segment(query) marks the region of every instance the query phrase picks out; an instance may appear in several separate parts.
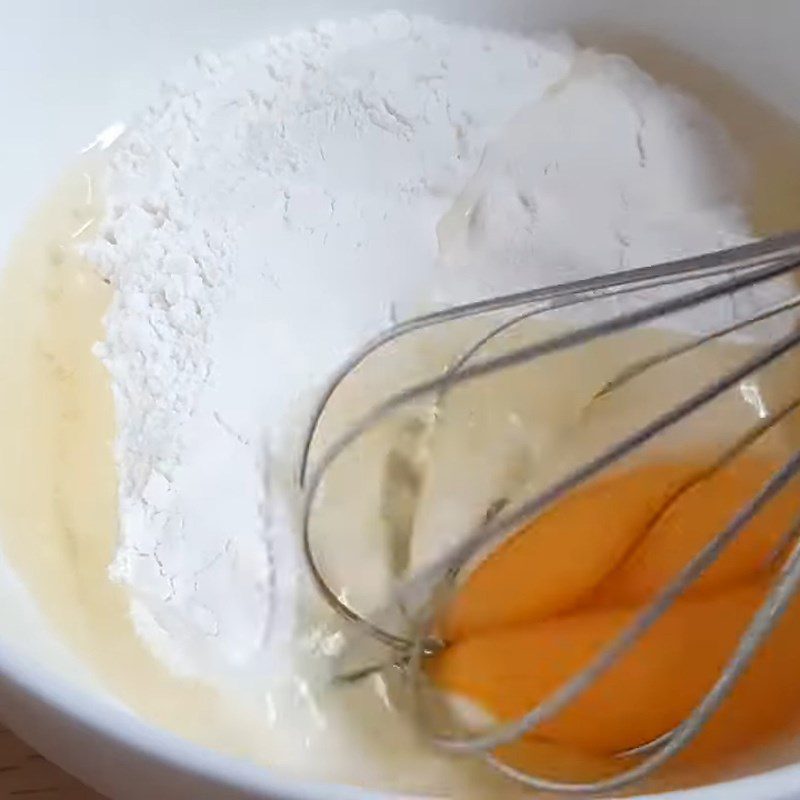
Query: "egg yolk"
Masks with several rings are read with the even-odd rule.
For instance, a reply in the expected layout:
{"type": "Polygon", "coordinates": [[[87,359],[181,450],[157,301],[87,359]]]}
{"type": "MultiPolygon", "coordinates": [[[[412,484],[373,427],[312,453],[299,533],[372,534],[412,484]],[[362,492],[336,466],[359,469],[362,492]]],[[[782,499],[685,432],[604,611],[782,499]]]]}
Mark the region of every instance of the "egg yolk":
{"type": "MultiPolygon", "coordinates": [[[[428,664],[433,683],[447,693],[468,698],[500,721],[519,718],[583,669],[599,651],[632,622],[643,606],[750,502],[780,466],[778,459],[749,452],[712,471],[695,459],[653,461],[595,480],[569,494],[494,551],[466,578],[441,624],[448,646],[428,664]]],[[[768,590],[775,567],[775,553],[800,511],[800,494],[796,481],[763,508],[721,556],[621,659],[561,713],[541,726],[530,737],[597,755],[612,755],[651,741],[681,723],[716,681],[768,590]]],[[[796,600],[722,706],[682,757],[688,761],[705,761],[761,742],[800,717],[800,602],[796,600]]]]}

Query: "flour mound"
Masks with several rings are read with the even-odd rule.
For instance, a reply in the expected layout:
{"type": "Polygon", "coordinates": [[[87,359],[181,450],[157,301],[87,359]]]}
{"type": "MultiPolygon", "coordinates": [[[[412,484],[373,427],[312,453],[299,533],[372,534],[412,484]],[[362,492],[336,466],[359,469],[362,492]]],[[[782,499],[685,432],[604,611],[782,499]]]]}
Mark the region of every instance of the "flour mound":
{"type": "Polygon", "coordinates": [[[529,39],[390,13],[344,24],[324,24],[223,55],[204,54],[164,88],[158,101],[123,135],[113,150],[106,180],[107,211],[98,236],[86,253],[116,290],[106,321],[106,340],[96,347],[112,377],[118,423],[116,458],[119,472],[120,544],[110,574],[129,588],[136,628],[158,655],[180,673],[216,678],[227,675],[263,677],[275,664],[291,632],[296,557],[291,526],[285,443],[317,385],[349,351],[392,319],[428,304],[437,258],[436,224],[479,163],[486,144],[521,106],[535,100],[569,71],[575,47],[563,36],[529,39]]]}

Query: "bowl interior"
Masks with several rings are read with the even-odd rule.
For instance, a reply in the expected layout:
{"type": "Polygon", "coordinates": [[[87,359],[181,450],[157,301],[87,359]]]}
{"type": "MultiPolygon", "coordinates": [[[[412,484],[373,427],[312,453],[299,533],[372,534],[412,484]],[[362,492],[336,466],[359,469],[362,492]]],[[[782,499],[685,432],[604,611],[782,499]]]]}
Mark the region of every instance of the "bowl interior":
{"type": "MultiPolygon", "coordinates": [[[[222,5],[214,0],[140,0],[136,3],[99,4],[93,0],[30,0],[7,5],[0,28],[0,155],[0,255],[5,253],[16,231],[65,166],[108,124],[127,119],[155,93],[159,81],[177,64],[199,50],[224,48],[270,31],[387,8],[396,8],[514,29],[565,27],[577,31],[584,42],[634,42],[641,61],[654,56],[653,38],[727,74],[784,113],[800,121],[800,54],[796,34],[800,27],[800,5],[792,0],[773,0],[768,5],[750,0],[674,0],[669,3],[642,3],[635,0],[447,0],[340,0],[334,4],[320,0],[295,0],[291,3],[265,3],[261,0],[233,0],[222,5]]],[[[46,698],[53,715],[66,715],[147,754],[158,753],[191,770],[212,769],[222,782],[247,783],[258,796],[287,796],[280,783],[233,761],[206,757],[189,746],[167,745],[146,726],[128,720],[72,653],[60,644],[0,552],[0,602],[15,613],[0,615],[0,681],[15,680],[23,696],[46,698]]],[[[788,779],[775,772],[771,778],[727,788],[725,798],[746,790],[740,797],[777,797],[788,779]]]]}

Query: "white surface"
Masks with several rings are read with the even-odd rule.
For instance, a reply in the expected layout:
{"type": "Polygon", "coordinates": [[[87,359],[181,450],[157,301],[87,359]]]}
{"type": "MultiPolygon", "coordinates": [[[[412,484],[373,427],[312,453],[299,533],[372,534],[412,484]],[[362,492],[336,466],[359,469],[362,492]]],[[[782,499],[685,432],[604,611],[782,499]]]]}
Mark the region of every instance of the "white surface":
{"type": "MultiPolygon", "coordinates": [[[[150,96],[158,79],[173,65],[198,49],[227,47],[277,26],[314,21],[315,17],[386,7],[387,3],[329,3],[297,0],[281,5],[253,0],[223,4],[209,0],[128,3],[81,0],[70,2],[30,0],[4,4],[0,38],[0,253],[35,202],[47,190],[62,165],[103,126],[127,115],[150,96]]],[[[36,664],[55,658],[44,627],[28,616],[21,637],[20,624],[5,613],[0,621],[0,637],[8,643],[0,649],[0,711],[21,734],[51,758],[110,796],[122,798],[367,797],[366,793],[285,785],[262,770],[209,753],[147,728],[94,693],[76,687],[74,671],[67,679],[59,658],[58,675],[36,664]]],[[[590,4],[580,0],[509,0],[505,2],[442,0],[436,3],[397,3],[393,5],[530,28],[595,22],[654,34],[723,69],[800,116],[800,54],[795,43],[800,24],[800,5],[792,0],[773,0],[769,3],[741,0],[676,0],[672,3],[598,0],[590,4]]],[[[731,784],[681,794],[682,800],[782,800],[800,795],[800,768],[792,767],[731,784]]]]}

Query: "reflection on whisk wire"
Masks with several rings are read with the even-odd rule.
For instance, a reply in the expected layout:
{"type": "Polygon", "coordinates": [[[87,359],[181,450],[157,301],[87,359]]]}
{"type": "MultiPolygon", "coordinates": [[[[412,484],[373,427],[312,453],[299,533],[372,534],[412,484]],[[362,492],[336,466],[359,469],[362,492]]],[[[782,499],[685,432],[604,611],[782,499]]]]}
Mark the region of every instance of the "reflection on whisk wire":
{"type": "MultiPolygon", "coordinates": [[[[489,547],[496,545],[546,508],[800,345],[800,330],[796,325],[737,366],[620,440],[542,492],[511,507],[501,507],[440,558],[400,583],[384,610],[401,608],[405,629],[399,632],[380,622],[381,612],[367,617],[346,603],[326,579],[316,556],[312,524],[318,491],[328,470],[351,445],[393,412],[423,398],[439,403],[454,386],[640,326],[781,278],[800,274],[800,235],[799,231],[710,254],[453,307],[402,323],[368,343],[339,369],[328,384],[313,415],[303,446],[299,479],[304,492],[302,523],[304,554],[310,574],[328,605],[365,635],[391,649],[387,660],[349,672],[343,678],[355,679],[391,664],[404,670],[417,699],[424,690],[421,662],[447,646],[434,635],[437,622],[461,570],[489,547]],[[340,435],[312,464],[311,451],[325,408],[341,382],[372,354],[398,338],[453,321],[514,309],[519,311],[481,337],[443,375],[405,388],[377,404],[340,435]],[[681,293],[606,320],[583,325],[538,342],[477,361],[473,357],[493,338],[522,321],[552,309],[564,309],[601,299],[675,284],[681,293]],[[700,280],[702,285],[683,289],[682,284],[700,280]]],[[[561,782],[519,771],[492,754],[554,717],[602,675],[652,627],[698,577],[720,556],[752,519],[800,473],[800,454],[797,450],[717,536],[706,544],[614,640],[608,643],[585,668],[521,718],[477,735],[450,736],[438,733],[424,702],[415,703],[420,723],[439,747],[450,752],[478,754],[496,769],[531,789],[569,793],[612,792],[646,777],[688,745],[729,694],[800,587],[800,514],[786,532],[779,548],[783,562],[771,588],[714,685],[680,725],[646,745],[617,755],[622,767],[617,774],[594,781],[561,782]]],[[[605,385],[600,394],[610,393],[657,365],[713,340],[800,308],[800,295],[795,288],[783,301],[629,366],[605,385]]],[[[793,398],[742,438],[711,467],[712,471],[800,407],[800,398],[793,398]]]]}

